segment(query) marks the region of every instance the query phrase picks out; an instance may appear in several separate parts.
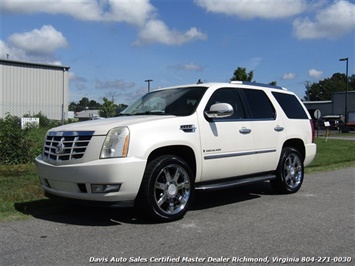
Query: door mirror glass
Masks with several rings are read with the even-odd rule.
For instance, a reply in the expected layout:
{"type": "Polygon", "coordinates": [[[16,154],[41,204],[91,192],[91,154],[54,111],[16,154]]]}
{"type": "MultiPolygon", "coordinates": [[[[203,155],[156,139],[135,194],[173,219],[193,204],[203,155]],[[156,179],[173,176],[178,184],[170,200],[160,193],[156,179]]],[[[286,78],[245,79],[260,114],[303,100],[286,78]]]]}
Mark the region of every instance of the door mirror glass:
{"type": "Polygon", "coordinates": [[[208,118],[223,118],[232,116],[234,112],[233,108],[230,104],[226,103],[217,103],[212,105],[211,104],[210,110],[204,112],[208,118]]]}

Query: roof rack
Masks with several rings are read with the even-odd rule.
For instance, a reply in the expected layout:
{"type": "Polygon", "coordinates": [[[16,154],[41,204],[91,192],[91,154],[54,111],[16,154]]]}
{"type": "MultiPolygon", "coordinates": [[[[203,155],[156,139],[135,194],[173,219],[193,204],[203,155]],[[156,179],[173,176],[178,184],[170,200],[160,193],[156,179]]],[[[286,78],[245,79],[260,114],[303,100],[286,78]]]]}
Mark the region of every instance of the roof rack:
{"type": "Polygon", "coordinates": [[[277,86],[269,84],[253,82],[243,81],[230,81],[230,84],[239,84],[255,86],[259,86],[269,88],[284,90],[288,90],[286,88],[279,86],[277,86]]]}

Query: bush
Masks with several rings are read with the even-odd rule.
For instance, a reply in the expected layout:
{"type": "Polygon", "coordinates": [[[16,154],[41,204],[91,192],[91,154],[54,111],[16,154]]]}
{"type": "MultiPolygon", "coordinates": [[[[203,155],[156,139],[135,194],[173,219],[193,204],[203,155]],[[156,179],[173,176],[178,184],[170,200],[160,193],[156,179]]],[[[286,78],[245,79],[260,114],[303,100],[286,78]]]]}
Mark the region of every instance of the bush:
{"type": "Polygon", "coordinates": [[[10,165],[23,164],[33,162],[34,158],[41,153],[41,147],[43,143],[43,135],[37,133],[42,131],[40,129],[32,127],[26,127],[26,129],[21,129],[21,120],[18,116],[13,116],[7,113],[4,119],[0,119],[0,164],[10,165]]]}

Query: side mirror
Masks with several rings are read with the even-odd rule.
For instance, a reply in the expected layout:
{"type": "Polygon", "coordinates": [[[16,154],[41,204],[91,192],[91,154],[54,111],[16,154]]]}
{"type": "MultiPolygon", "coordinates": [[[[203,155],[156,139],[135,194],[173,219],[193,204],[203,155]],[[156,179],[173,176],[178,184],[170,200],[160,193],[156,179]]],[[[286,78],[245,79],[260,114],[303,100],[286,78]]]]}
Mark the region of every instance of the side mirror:
{"type": "Polygon", "coordinates": [[[233,108],[230,104],[226,103],[216,103],[218,104],[214,104],[211,106],[209,111],[205,111],[205,115],[209,118],[223,118],[227,117],[232,116],[234,112],[233,108]]]}

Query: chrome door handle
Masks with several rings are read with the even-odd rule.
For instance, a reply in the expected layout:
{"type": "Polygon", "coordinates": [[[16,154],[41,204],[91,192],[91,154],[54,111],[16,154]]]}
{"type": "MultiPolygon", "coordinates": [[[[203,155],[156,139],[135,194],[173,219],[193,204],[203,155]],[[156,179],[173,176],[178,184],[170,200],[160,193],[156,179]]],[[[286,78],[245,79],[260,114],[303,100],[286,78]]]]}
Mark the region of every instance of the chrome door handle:
{"type": "Polygon", "coordinates": [[[274,126],[274,130],[278,132],[280,132],[284,130],[284,127],[282,127],[278,125],[275,127],[274,126]]]}
{"type": "Polygon", "coordinates": [[[242,128],[238,131],[242,134],[247,134],[251,133],[252,130],[244,127],[242,128]]]}

